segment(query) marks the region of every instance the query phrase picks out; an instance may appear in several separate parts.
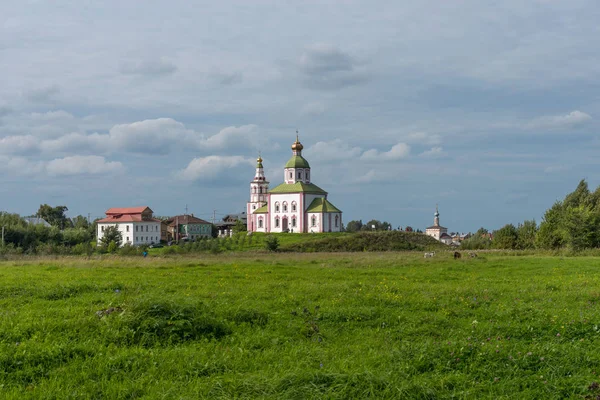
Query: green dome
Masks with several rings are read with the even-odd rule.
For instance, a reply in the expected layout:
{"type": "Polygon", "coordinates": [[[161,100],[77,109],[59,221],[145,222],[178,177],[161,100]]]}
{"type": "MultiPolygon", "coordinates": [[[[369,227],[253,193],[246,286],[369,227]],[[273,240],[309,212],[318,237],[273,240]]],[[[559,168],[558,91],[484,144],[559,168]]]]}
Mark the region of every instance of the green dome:
{"type": "Polygon", "coordinates": [[[295,155],[290,158],[290,160],[286,163],[285,168],[310,168],[308,161],[301,156],[299,155],[295,155]]]}

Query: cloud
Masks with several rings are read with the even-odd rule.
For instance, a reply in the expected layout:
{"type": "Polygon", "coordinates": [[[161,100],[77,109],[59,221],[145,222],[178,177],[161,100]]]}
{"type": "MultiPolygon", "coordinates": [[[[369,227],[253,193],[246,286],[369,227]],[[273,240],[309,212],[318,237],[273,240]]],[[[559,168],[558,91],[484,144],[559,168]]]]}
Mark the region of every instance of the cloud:
{"type": "Polygon", "coordinates": [[[345,160],[350,160],[359,157],[362,151],[361,147],[353,147],[346,141],[339,139],[327,142],[323,141],[318,142],[304,151],[310,158],[318,160],[323,163],[333,162],[345,160]]]}
{"type": "MultiPolygon", "coordinates": [[[[10,136],[0,139],[0,143],[4,144],[0,151],[6,154],[14,154],[29,153],[35,150],[48,153],[81,152],[92,154],[126,152],[145,154],[166,155],[177,149],[207,150],[211,151],[253,147],[258,148],[263,147],[278,148],[269,143],[268,138],[258,130],[257,126],[251,124],[247,125],[226,127],[210,137],[188,128],[182,123],[170,118],[159,118],[139,121],[132,123],[114,125],[106,134],[96,133],[86,134],[75,132],[63,135],[53,139],[41,140],[32,135],[10,136]]],[[[47,119],[65,115],[56,113],[37,114],[36,118],[47,119]]]]}
{"type": "Polygon", "coordinates": [[[427,150],[421,153],[419,156],[424,157],[431,158],[435,158],[442,157],[446,155],[446,152],[444,152],[442,147],[433,147],[429,150],[427,150]]]}
{"type": "Polygon", "coordinates": [[[3,106],[1,107],[0,108],[0,118],[1,118],[8,115],[12,113],[13,111],[12,109],[8,107],[3,106]]]}
{"type": "Polygon", "coordinates": [[[191,161],[186,168],[176,173],[176,175],[179,179],[193,181],[208,181],[213,180],[221,175],[228,170],[232,169],[241,165],[247,165],[254,166],[255,161],[250,158],[245,158],[241,156],[219,156],[213,155],[211,156],[196,158],[191,161]]]}
{"type": "Polygon", "coordinates": [[[47,86],[31,90],[25,93],[25,98],[30,101],[34,102],[43,103],[50,101],[60,92],[60,88],[56,85],[50,85],[52,86],[47,86]]]}
{"type": "Polygon", "coordinates": [[[371,149],[364,152],[360,158],[366,161],[370,161],[399,160],[407,157],[410,153],[410,146],[405,143],[401,142],[393,146],[389,151],[385,152],[380,152],[375,149],[371,149]]]}
{"type": "Polygon", "coordinates": [[[563,165],[553,165],[551,166],[546,166],[548,167],[544,168],[544,172],[549,174],[561,172],[568,170],[569,170],[569,166],[563,165]]]}
{"type": "Polygon", "coordinates": [[[25,135],[21,136],[11,136],[0,138],[0,153],[7,154],[30,154],[39,151],[38,140],[34,136],[30,135],[25,135]]]}
{"type": "Polygon", "coordinates": [[[177,70],[177,66],[171,62],[163,58],[156,60],[146,60],[134,63],[126,63],[120,66],[120,73],[127,75],[159,76],[169,75],[175,73],[177,70]]]}
{"type": "Polygon", "coordinates": [[[64,158],[51,160],[47,163],[46,168],[48,174],[53,176],[64,175],[74,175],[91,174],[95,175],[102,174],[108,174],[123,171],[123,166],[119,161],[107,162],[105,158],[100,156],[70,156],[64,158]]]}
{"type": "Polygon", "coordinates": [[[235,72],[216,72],[211,75],[219,84],[227,86],[232,85],[238,84],[243,82],[243,76],[242,72],[237,71],[235,72]]]}
{"type": "Polygon", "coordinates": [[[424,132],[414,132],[407,135],[404,139],[407,143],[414,143],[424,145],[436,145],[441,144],[442,140],[440,135],[436,134],[431,134],[424,132]]]}
{"type": "Polygon", "coordinates": [[[349,54],[345,53],[338,48],[334,46],[326,44],[316,44],[305,49],[298,62],[298,66],[304,82],[310,88],[320,90],[333,90],[357,84],[366,80],[367,76],[364,72],[359,70],[356,62],[349,54]]]}
{"type": "Polygon", "coordinates": [[[566,115],[554,116],[546,116],[535,119],[526,125],[526,128],[531,129],[565,129],[578,127],[583,125],[592,120],[592,117],[587,113],[576,110],[566,115]]]}
{"type": "Polygon", "coordinates": [[[10,173],[18,176],[29,175],[36,175],[44,172],[44,162],[33,162],[26,158],[20,157],[0,156],[0,165],[2,165],[2,170],[4,174],[10,173]]]}
{"type": "Polygon", "coordinates": [[[301,114],[305,116],[315,116],[324,114],[326,110],[326,108],[324,104],[319,102],[314,102],[312,103],[306,104],[301,110],[301,114]]]}

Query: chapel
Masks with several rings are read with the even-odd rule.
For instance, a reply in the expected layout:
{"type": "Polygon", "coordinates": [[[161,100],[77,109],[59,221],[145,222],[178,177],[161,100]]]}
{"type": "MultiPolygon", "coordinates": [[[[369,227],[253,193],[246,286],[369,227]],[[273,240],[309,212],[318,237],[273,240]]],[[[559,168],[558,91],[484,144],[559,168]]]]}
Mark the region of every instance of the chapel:
{"type": "Polygon", "coordinates": [[[303,146],[296,135],[296,141],[291,145],[292,155],[284,167],[284,178],[283,183],[271,189],[265,176],[261,156],[258,157],[254,179],[250,184],[250,200],[247,204],[247,228],[249,232],[282,232],[299,233],[340,232],[342,228],[342,212],[327,199],[327,192],[311,182],[311,168],[308,162],[302,155],[303,146]]]}

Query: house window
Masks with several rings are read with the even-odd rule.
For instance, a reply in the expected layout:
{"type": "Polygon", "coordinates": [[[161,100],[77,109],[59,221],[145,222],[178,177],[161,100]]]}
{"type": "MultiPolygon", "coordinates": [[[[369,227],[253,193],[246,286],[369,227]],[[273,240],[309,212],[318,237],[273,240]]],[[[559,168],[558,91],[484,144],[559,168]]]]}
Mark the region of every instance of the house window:
{"type": "Polygon", "coordinates": [[[296,203],[294,202],[292,202],[292,212],[295,212],[296,210],[296,203]]]}
{"type": "Polygon", "coordinates": [[[291,171],[289,174],[289,179],[292,179],[293,178],[293,174],[291,171]]]}
{"type": "Polygon", "coordinates": [[[103,225],[101,228],[102,233],[103,232],[104,232],[105,227],[103,225]]]}
{"type": "Polygon", "coordinates": [[[314,215],[311,219],[311,226],[314,227],[316,226],[316,218],[314,215]]]}
{"type": "Polygon", "coordinates": [[[336,215],[335,218],[335,227],[338,227],[339,225],[339,216],[336,215]]]}
{"type": "Polygon", "coordinates": [[[136,232],[138,232],[138,230],[139,226],[134,227],[136,228],[136,232]]]}
{"type": "Polygon", "coordinates": [[[276,218],[275,221],[275,227],[279,227],[279,218],[276,218]]]}
{"type": "Polygon", "coordinates": [[[263,227],[263,220],[261,219],[259,219],[258,223],[258,227],[261,228],[263,227]]]}
{"type": "Polygon", "coordinates": [[[257,209],[256,208],[256,205],[253,205],[253,210],[257,209]]]}
{"type": "Polygon", "coordinates": [[[292,227],[296,227],[296,218],[292,218],[292,227]]]}
{"type": "Polygon", "coordinates": [[[149,230],[149,226],[147,224],[146,228],[146,232],[150,231],[149,230]]]}
{"type": "Polygon", "coordinates": [[[300,170],[298,173],[298,179],[302,179],[302,173],[300,170]]]}
{"type": "Polygon", "coordinates": [[[135,237],[135,241],[139,241],[138,237],[135,237]]]}
{"type": "Polygon", "coordinates": [[[284,202],[283,205],[283,212],[287,212],[288,208],[287,207],[287,203],[284,202]]]}
{"type": "Polygon", "coordinates": [[[129,237],[126,237],[126,241],[129,242],[129,237]]]}
{"type": "MultiPolygon", "coordinates": [[[[126,232],[129,232],[129,227],[127,224],[126,228],[126,232]]],[[[128,240],[128,239],[127,238],[127,240],[128,240]]]]}
{"type": "Polygon", "coordinates": [[[275,202],[275,212],[279,212],[280,208],[278,201],[276,204],[275,202]]]}

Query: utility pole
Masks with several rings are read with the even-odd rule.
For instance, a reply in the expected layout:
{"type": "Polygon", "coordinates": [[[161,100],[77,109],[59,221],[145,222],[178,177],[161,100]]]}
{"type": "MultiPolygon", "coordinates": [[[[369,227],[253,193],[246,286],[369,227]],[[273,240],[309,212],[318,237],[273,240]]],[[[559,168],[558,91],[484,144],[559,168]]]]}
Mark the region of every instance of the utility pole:
{"type": "Polygon", "coordinates": [[[212,220],[212,224],[214,225],[216,217],[216,211],[218,210],[214,209],[213,212],[212,220]]]}
{"type": "Polygon", "coordinates": [[[5,241],[4,243],[4,238],[5,226],[2,226],[2,247],[4,247],[5,241]]]}
{"type": "Polygon", "coordinates": [[[185,215],[188,215],[188,206],[186,203],[185,208],[185,215]]]}

